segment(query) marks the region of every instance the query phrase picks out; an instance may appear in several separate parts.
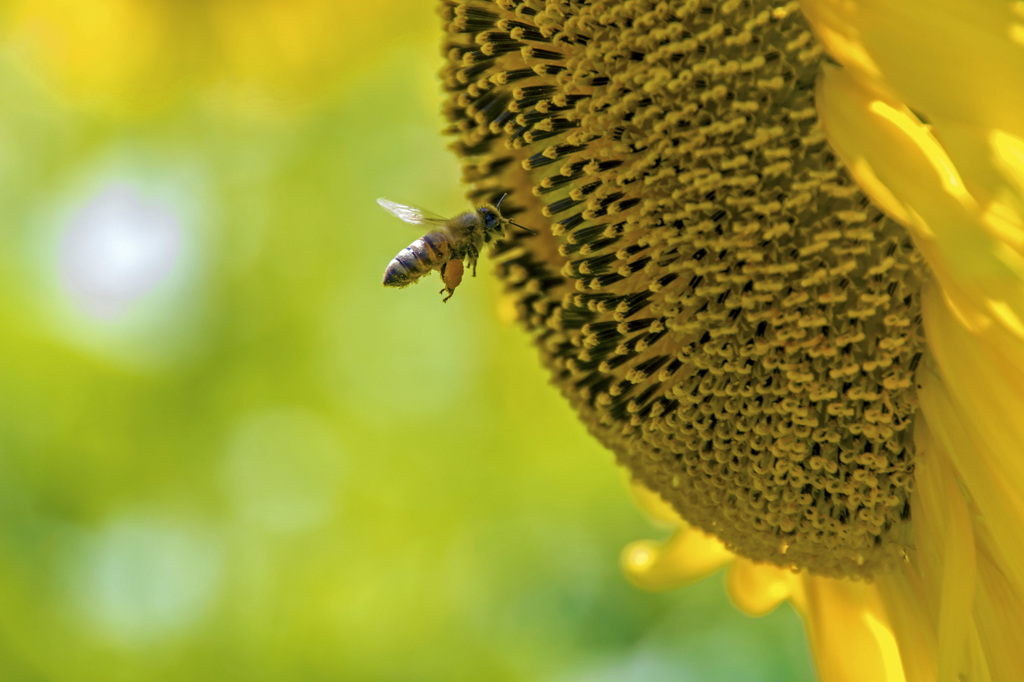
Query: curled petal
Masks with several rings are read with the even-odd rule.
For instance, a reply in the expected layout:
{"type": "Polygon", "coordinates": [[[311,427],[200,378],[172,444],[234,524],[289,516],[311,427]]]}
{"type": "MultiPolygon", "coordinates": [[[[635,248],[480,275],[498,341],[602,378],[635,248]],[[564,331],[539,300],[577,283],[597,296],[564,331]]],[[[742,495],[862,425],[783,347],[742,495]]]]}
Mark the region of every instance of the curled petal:
{"type": "Polygon", "coordinates": [[[621,559],[626,577],[636,586],[652,591],[671,589],[697,581],[711,574],[733,559],[733,555],[725,549],[721,542],[711,536],[689,527],[681,527],[670,539],[662,543],[646,540],[631,543],[623,551],[621,559]]]}
{"type": "Polygon", "coordinates": [[[759,564],[739,557],[731,566],[727,578],[727,592],[737,608],[752,616],[761,616],[771,612],[783,601],[792,597],[795,591],[799,590],[800,578],[790,570],[763,563],[759,564]]]}

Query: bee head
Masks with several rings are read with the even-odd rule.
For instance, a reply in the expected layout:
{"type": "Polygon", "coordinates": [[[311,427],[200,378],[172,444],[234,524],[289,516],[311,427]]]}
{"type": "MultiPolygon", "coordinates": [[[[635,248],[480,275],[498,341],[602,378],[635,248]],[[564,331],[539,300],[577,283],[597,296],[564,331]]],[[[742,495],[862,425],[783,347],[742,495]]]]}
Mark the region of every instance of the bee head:
{"type": "Polygon", "coordinates": [[[477,208],[477,212],[482,222],[484,229],[484,242],[490,242],[492,238],[501,237],[508,225],[512,225],[532,234],[536,234],[536,232],[502,216],[499,210],[502,202],[507,195],[507,193],[501,197],[496,205],[492,205],[488,204],[477,208]]]}
{"type": "Polygon", "coordinates": [[[504,221],[498,209],[493,206],[488,204],[477,208],[477,212],[482,222],[486,242],[496,237],[500,237],[503,233],[505,228],[504,221]]]}

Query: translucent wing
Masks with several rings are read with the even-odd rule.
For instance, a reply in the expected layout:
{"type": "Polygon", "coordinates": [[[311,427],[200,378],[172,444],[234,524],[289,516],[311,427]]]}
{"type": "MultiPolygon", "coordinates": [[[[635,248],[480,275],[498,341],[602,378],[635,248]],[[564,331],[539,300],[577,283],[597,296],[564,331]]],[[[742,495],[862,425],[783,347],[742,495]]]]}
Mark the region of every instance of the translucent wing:
{"type": "Polygon", "coordinates": [[[448,219],[420,208],[393,202],[383,198],[378,198],[377,203],[385,210],[394,216],[407,223],[414,225],[435,225],[448,223],[448,219]]]}

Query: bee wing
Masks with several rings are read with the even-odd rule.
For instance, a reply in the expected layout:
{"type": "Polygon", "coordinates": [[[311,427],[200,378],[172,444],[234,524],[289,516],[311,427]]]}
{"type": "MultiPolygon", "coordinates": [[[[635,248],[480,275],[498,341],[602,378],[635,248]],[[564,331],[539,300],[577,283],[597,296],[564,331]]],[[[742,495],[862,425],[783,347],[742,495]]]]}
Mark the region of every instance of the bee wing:
{"type": "Polygon", "coordinates": [[[414,225],[443,225],[449,220],[438,215],[420,208],[393,202],[383,198],[378,198],[377,203],[385,210],[394,216],[407,223],[414,225]]]}

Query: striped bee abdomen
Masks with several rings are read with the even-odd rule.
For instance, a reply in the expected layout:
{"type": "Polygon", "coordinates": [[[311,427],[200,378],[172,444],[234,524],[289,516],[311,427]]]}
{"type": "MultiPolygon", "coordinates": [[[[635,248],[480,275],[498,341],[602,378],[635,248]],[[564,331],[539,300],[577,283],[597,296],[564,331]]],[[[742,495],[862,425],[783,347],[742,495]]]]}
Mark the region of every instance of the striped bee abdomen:
{"type": "Polygon", "coordinates": [[[383,281],[384,286],[402,287],[414,282],[434,269],[438,268],[452,257],[451,244],[447,235],[439,230],[423,236],[398,253],[385,270],[383,281]]]}

